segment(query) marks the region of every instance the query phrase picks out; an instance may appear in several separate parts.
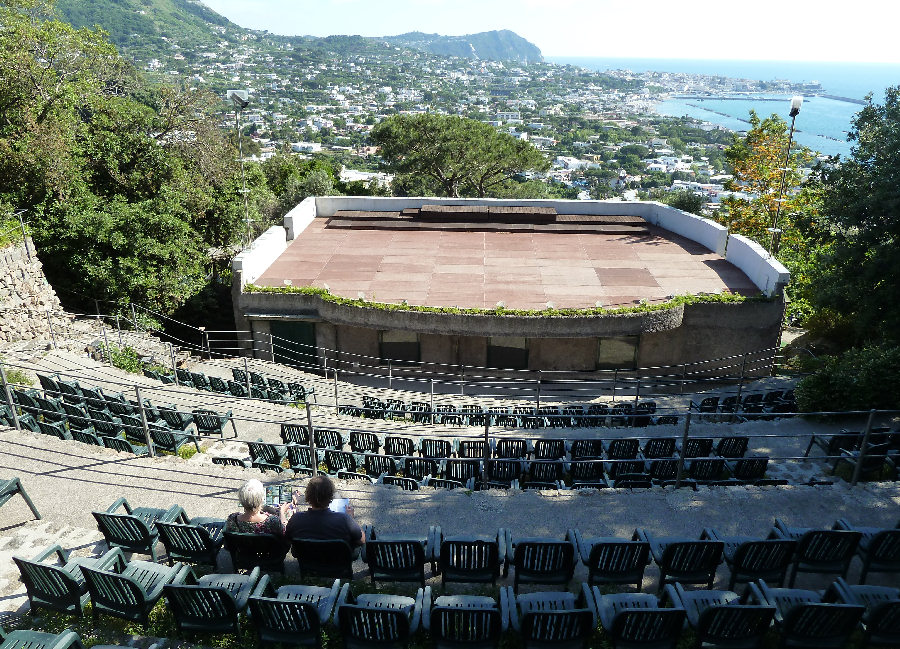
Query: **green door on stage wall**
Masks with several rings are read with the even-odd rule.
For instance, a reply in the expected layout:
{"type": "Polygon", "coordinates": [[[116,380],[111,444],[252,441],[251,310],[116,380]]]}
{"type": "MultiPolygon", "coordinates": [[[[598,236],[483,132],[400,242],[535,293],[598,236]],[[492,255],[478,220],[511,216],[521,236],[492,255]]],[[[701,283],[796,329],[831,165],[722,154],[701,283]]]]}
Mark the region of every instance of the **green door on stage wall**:
{"type": "Polygon", "coordinates": [[[316,342],[315,323],[302,321],[270,321],[271,333],[273,337],[274,361],[310,370],[317,370],[319,363],[316,342]]]}

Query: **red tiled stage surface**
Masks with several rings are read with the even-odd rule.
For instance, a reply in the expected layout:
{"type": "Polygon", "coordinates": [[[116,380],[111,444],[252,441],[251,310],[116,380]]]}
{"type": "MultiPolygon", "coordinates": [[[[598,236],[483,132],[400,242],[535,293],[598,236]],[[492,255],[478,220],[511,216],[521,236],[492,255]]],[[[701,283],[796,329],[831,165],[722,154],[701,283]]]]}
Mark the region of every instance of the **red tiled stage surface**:
{"type": "Polygon", "coordinates": [[[317,218],[255,282],[260,285],[279,286],[288,280],[295,286],[328,287],[332,293],[354,299],[361,293],[370,301],[491,309],[501,301],[510,309],[543,309],[551,301],[556,308],[631,305],[641,300],[664,301],[668,295],[720,292],[758,293],[757,289],[744,273],[701,245],[653,226],[650,236],[524,232],[403,231],[325,228],[328,218],[317,218]]]}

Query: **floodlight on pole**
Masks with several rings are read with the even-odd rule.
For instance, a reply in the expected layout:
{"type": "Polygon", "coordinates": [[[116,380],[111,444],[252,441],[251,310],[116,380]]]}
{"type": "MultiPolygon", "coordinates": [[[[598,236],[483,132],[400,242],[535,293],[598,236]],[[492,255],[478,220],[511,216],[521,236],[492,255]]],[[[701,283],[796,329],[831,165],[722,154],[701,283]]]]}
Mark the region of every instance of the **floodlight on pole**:
{"type": "Polygon", "coordinates": [[[782,169],[782,175],[779,195],[777,202],[776,211],[773,220],[772,227],[767,229],[771,234],[769,253],[773,258],[777,254],[781,231],[778,227],[778,222],[780,215],[781,207],[784,201],[783,197],[790,158],[790,154],[795,124],[796,117],[799,113],[803,102],[803,96],[795,96],[791,98],[789,116],[792,118],[787,147],[784,167],[782,169]]]}
{"type": "Polygon", "coordinates": [[[249,214],[248,195],[244,165],[244,159],[242,147],[242,134],[240,128],[239,113],[249,105],[250,96],[248,90],[238,90],[234,89],[226,91],[226,98],[233,102],[235,113],[235,118],[236,136],[239,147],[239,159],[241,171],[242,183],[242,189],[246,227],[246,235],[245,246],[249,246],[251,241],[251,219],[249,214]]]}

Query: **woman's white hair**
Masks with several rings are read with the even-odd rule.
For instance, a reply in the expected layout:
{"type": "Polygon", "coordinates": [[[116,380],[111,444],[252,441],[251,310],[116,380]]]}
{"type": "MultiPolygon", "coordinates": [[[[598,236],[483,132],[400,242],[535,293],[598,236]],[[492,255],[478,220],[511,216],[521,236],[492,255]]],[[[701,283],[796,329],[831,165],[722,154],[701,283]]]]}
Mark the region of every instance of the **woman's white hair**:
{"type": "Polygon", "coordinates": [[[259,480],[251,479],[246,482],[238,491],[238,498],[240,505],[246,509],[254,510],[255,511],[261,509],[265,498],[265,489],[263,485],[259,480]]]}

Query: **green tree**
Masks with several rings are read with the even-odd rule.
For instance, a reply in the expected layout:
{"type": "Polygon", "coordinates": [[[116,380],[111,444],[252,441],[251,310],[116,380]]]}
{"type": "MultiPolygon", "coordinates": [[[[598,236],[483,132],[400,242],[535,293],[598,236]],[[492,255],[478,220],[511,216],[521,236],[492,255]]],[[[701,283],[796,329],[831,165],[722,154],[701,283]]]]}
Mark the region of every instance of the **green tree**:
{"type": "Polygon", "coordinates": [[[371,133],[372,141],[381,147],[381,154],[387,166],[400,177],[399,186],[406,185],[405,177],[418,176],[428,180],[433,193],[450,197],[469,196],[485,197],[497,193],[516,176],[527,171],[542,171],[549,168],[549,163],[545,156],[529,143],[500,132],[484,123],[460,117],[432,114],[395,115],[379,123],[371,133]]]}
{"type": "MultiPolygon", "coordinates": [[[[726,149],[725,156],[732,169],[734,179],[725,184],[728,190],[744,192],[752,196],[750,200],[731,196],[724,199],[725,213],[716,219],[728,224],[731,232],[749,236],[768,248],[769,242],[767,228],[771,227],[777,208],[785,165],[788,140],[788,127],[784,120],[774,114],[762,120],[752,109],[750,115],[751,128],[743,138],[735,134],[732,144],[726,149]]],[[[805,147],[794,147],[787,161],[784,201],[781,206],[779,228],[783,231],[781,243],[791,246],[799,245],[798,233],[793,226],[791,215],[798,210],[804,200],[795,189],[801,185],[800,167],[811,160],[811,153],[805,147]]]]}
{"type": "Polygon", "coordinates": [[[688,190],[678,190],[671,192],[667,192],[663,198],[663,202],[670,206],[680,210],[701,216],[703,207],[706,202],[703,196],[688,190]]]}
{"type": "Polygon", "coordinates": [[[900,185],[897,181],[897,171],[900,167],[900,86],[887,89],[884,104],[873,103],[872,97],[855,118],[848,138],[855,143],[849,158],[823,172],[823,218],[806,223],[816,241],[817,249],[812,272],[812,300],[819,309],[831,313],[834,320],[850,326],[841,327],[853,335],[843,341],[864,343],[883,340],[900,342],[900,200],[900,185]]]}
{"type": "Polygon", "coordinates": [[[219,101],[209,94],[176,87],[148,85],[116,52],[100,30],[75,29],[53,18],[53,4],[48,0],[13,0],[0,5],[0,201],[27,211],[36,247],[50,281],[63,291],[63,297],[83,296],[69,303],[85,305],[93,298],[140,302],[168,313],[198,289],[212,265],[207,249],[227,247],[240,236],[241,205],[235,152],[223,138],[212,114],[219,101]]]}

